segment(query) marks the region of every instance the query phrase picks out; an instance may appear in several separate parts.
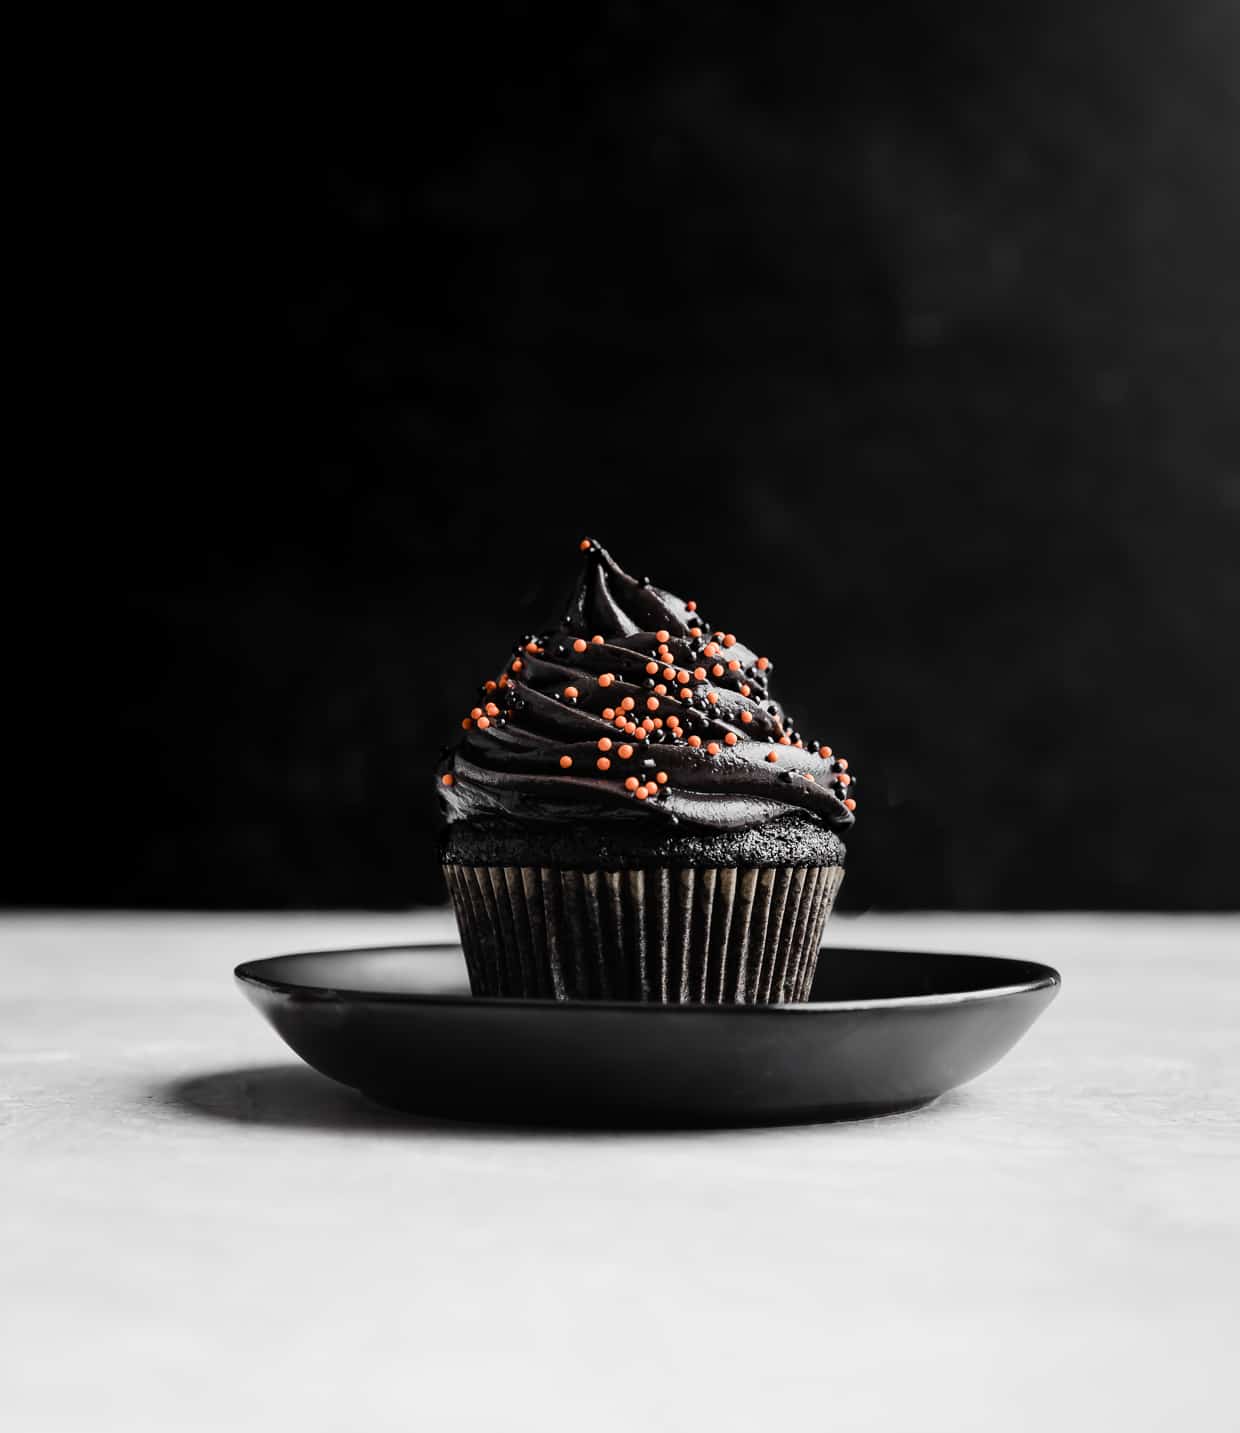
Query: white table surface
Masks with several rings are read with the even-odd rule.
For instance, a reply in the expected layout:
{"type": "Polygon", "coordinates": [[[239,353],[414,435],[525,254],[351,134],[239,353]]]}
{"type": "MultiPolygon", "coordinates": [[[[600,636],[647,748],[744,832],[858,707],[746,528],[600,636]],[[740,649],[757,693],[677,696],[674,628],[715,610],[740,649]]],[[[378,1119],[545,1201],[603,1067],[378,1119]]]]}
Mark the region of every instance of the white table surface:
{"type": "Polygon", "coordinates": [[[1050,961],[1065,975],[1061,996],[1001,1066],[925,1111],[861,1124],[695,1134],[530,1133],[422,1123],[388,1115],[303,1068],[231,985],[237,961],[282,950],[384,943],[449,933],[449,917],[438,913],[391,916],[28,915],[0,919],[0,1421],[7,1430],[486,1430],[1233,1429],[1240,1424],[1240,919],[872,916],[828,928],[835,942],[1010,953],[1050,961]]]}

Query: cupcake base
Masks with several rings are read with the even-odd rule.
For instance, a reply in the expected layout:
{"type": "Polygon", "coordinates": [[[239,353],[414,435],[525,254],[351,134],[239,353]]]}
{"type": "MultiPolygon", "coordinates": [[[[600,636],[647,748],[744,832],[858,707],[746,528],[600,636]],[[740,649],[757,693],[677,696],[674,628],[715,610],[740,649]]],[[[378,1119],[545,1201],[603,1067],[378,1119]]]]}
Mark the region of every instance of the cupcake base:
{"type": "Polygon", "coordinates": [[[587,870],[528,865],[469,865],[444,864],[474,995],[565,1000],[619,1000],[664,1003],[788,1003],[808,999],[823,929],[844,876],[841,865],[749,866],[587,870]]]}

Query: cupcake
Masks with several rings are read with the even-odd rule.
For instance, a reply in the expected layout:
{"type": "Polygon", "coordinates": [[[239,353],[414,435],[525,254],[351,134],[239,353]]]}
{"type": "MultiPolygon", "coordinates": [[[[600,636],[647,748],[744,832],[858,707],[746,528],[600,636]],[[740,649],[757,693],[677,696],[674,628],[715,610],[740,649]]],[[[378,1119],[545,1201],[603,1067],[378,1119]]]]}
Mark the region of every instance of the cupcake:
{"type": "Polygon", "coordinates": [[[848,762],[798,732],[771,693],[772,663],[729,632],[713,629],[696,605],[627,575],[598,543],[584,540],[582,571],[561,624],[521,638],[500,672],[484,683],[462,723],[464,737],[441,761],[436,780],[446,822],[441,855],[475,995],[678,1003],[775,1003],[807,1000],[823,928],[843,879],[845,832],[856,808],[848,762]]]}

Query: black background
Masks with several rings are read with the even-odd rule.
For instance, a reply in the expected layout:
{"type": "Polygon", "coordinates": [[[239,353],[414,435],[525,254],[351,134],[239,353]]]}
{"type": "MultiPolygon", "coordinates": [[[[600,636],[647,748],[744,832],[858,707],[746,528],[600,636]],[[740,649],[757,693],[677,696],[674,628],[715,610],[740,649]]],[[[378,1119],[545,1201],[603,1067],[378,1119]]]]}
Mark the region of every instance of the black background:
{"type": "Polygon", "coordinates": [[[849,755],[861,782],[843,906],[1225,908],[1236,902],[1240,447],[1239,20],[1234,6],[1139,4],[996,6],[581,6],[570,12],[474,7],[358,57],[298,57],[193,78],[189,103],[165,73],[156,102],[116,100],[124,144],[72,125],[71,228],[58,237],[82,303],[49,437],[61,456],[35,476],[7,540],[22,736],[8,745],[15,850],[3,870],[10,903],[229,906],[399,905],[444,899],[434,852],[434,758],[516,635],[555,614],[585,532],[776,659],[778,693],[803,727],[849,755]]]}

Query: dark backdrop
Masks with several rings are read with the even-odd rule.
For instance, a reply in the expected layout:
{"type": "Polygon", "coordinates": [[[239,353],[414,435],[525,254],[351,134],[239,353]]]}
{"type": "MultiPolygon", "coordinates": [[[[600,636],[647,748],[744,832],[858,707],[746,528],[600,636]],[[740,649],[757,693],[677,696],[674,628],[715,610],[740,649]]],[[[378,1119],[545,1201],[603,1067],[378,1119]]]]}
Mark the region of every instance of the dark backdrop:
{"type": "MultiPolygon", "coordinates": [[[[10,902],[147,905],[389,905],[440,900],[430,769],[480,679],[494,671],[514,636],[555,612],[586,532],[777,659],[780,694],[803,726],[852,756],[861,798],[845,906],[1232,908],[1236,901],[1238,495],[1240,18],[1225,2],[950,6],[586,5],[555,19],[533,7],[469,7],[367,57],[276,64],[242,80],[222,69],[207,105],[147,115],[121,184],[86,141],[85,191],[108,194],[106,229],[131,258],[121,302],[101,302],[138,351],[94,333],[90,381],[112,385],[104,437],[87,431],[85,482],[43,484],[30,525],[9,535],[9,570],[26,576],[23,626],[38,633],[20,703],[33,719],[9,758],[18,849],[3,871],[10,902]]],[[[96,298],[115,278],[92,268],[96,298]]]]}

